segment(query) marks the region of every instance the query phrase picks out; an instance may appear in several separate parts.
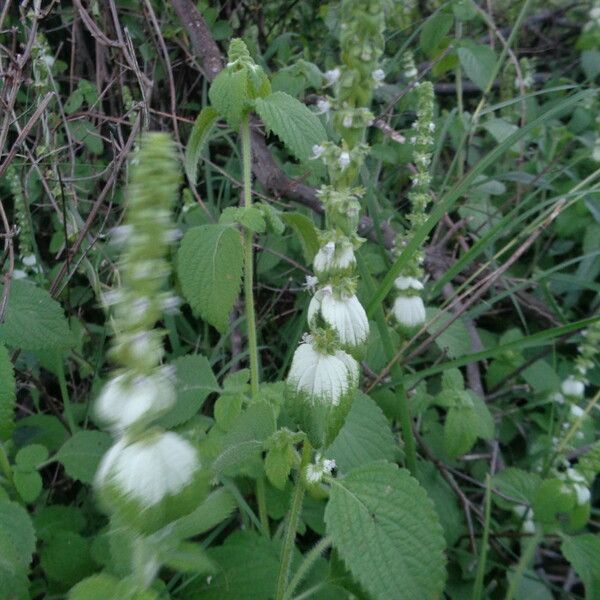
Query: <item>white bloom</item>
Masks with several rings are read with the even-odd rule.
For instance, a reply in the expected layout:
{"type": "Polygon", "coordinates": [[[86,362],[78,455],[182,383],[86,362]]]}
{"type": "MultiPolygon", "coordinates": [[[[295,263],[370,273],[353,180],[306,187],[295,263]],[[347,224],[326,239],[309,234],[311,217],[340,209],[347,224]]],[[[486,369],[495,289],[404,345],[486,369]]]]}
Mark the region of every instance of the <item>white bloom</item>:
{"type": "Polygon", "coordinates": [[[591,495],[590,491],[587,486],[579,484],[575,484],[574,489],[576,496],[578,505],[582,505],[586,503],[591,499],[591,495]]]}
{"type": "Polygon", "coordinates": [[[353,121],[353,119],[351,115],[346,115],[343,119],[343,125],[345,128],[349,128],[352,127],[353,121]]]}
{"type": "Polygon", "coordinates": [[[28,276],[26,272],[24,270],[20,269],[14,269],[13,271],[12,278],[16,280],[22,279],[26,279],[28,276]]]}
{"type": "Polygon", "coordinates": [[[294,355],[287,381],[294,386],[298,392],[305,393],[312,399],[329,402],[334,406],[339,404],[342,397],[348,393],[358,384],[359,374],[359,366],[355,359],[340,349],[333,354],[324,354],[316,350],[310,342],[300,344],[294,355]]]}
{"type": "Polygon", "coordinates": [[[317,277],[309,275],[306,275],[305,280],[305,288],[311,291],[315,291],[314,290],[319,281],[317,277]]]}
{"type": "Polygon", "coordinates": [[[334,468],[336,468],[336,461],[331,459],[321,459],[320,453],[315,456],[315,464],[308,464],[305,471],[306,480],[310,483],[317,483],[321,481],[324,475],[330,475],[334,468]]]}
{"type": "Polygon", "coordinates": [[[312,150],[313,153],[312,156],[313,159],[318,159],[323,153],[325,149],[322,145],[313,145],[312,150]]]}
{"type": "Polygon", "coordinates": [[[586,481],[585,477],[580,473],[576,470],[572,468],[570,468],[566,470],[566,474],[569,480],[575,483],[585,483],[586,481]]]}
{"type": "Polygon", "coordinates": [[[550,399],[558,404],[564,404],[565,398],[564,400],[564,396],[559,392],[557,392],[552,395],[550,399]]]}
{"type": "Polygon", "coordinates": [[[159,414],[171,407],[175,401],[175,392],[172,384],[164,377],[157,375],[136,378],[129,382],[124,375],[120,375],[110,381],[106,384],[96,402],[96,413],[100,419],[109,423],[115,430],[122,430],[132,425],[145,416],[151,417],[159,414]]]}
{"type": "Polygon", "coordinates": [[[319,99],[316,104],[317,108],[316,114],[328,114],[331,108],[331,105],[329,101],[325,99],[319,99]]]}
{"type": "Polygon", "coordinates": [[[312,322],[316,315],[320,314],[324,321],[334,329],[343,345],[358,346],[366,342],[369,334],[369,325],[366,312],[355,295],[343,298],[338,298],[323,287],[312,299],[308,311],[308,322],[312,322]]]}
{"type": "Polygon", "coordinates": [[[173,295],[169,295],[162,300],[162,307],[164,311],[168,314],[175,314],[182,303],[182,299],[177,296],[173,295]]]}
{"type": "Polygon", "coordinates": [[[319,249],[313,260],[313,266],[316,273],[321,273],[336,269],[342,270],[354,266],[356,263],[354,252],[351,244],[334,244],[334,242],[329,242],[319,249]]]}
{"type": "Polygon", "coordinates": [[[593,20],[600,20],[600,6],[596,6],[591,9],[589,13],[589,17],[593,20]]]}
{"type": "Polygon", "coordinates": [[[347,151],[343,151],[340,155],[338,161],[339,165],[342,170],[342,171],[346,169],[350,163],[350,156],[348,152],[347,151]]]}
{"type": "Polygon", "coordinates": [[[584,410],[580,407],[577,405],[571,405],[570,410],[571,415],[575,418],[579,418],[584,415],[584,410]]]}
{"type": "Polygon", "coordinates": [[[436,126],[434,122],[430,122],[428,125],[428,128],[430,132],[434,132],[436,128],[436,126]]]}
{"type": "Polygon", "coordinates": [[[523,533],[531,534],[535,533],[536,528],[535,527],[534,521],[531,519],[527,519],[523,522],[522,529],[523,533]]]}
{"type": "Polygon", "coordinates": [[[419,296],[405,296],[399,295],[394,302],[393,313],[397,321],[401,324],[407,327],[414,327],[423,324],[426,319],[426,314],[424,304],[422,298],[419,296]]]}
{"type": "Polygon", "coordinates": [[[37,262],[35,254],[31,254],[22,258],[22,261],[25,266],[33,267],[36,263],[37,262]]]}
{"type": "Polygon", "coordinates": [[[172,432],[164,432],[149,439],[129,444],[123,439],[116,443],[103,457],[96,476],[97,485],[112,484],[125,495],[131,497],[147,507],[155,505],[169,495],[176,495],[189,484],[200,465],[196,449],[179,435],[172,432]]]}
{"type": "Polygon", "coordinates": [[[331,473],[336,467],[336,461],[333,459],[324,459],[323,462],[323,467],[326,474],[331,474],[331,473]]]}
{"type": "Polygon", "coordinates": [[[410,79],[414,78],[418,75],[418,71],[414,65],[404,71],[404,74],[405,78],[410,79]]]}
{"type": "Polygon", "coordinates": [[[571,377],[570,377],[562,382],[561,388],[562,392],[565,396],[569,396],[579,398],[583,397],[584,393],[584,383],[571,377]]]}
{"type": "Polygon", "coordinates": [[[424,288],[423,284],[416,278],[400,276],[396,278],[394,283],[396,288],[401,291],[409,289],[418,290],[423,290],[424,288]]]}
{"type": "Polygon", "coordinates": [[[327,71],[323,74],[328,86],[330,86],[334,84],[339,80],[341,73],[340,69],[337,67],[335,68],[327,71]]]}
{"type": "Polygon", "coordinates": [[[381,69],[377,69],[372,72],[372,76],[374,80],[378,83],[381,83],[385,78],[385,72],[381,69]]]}

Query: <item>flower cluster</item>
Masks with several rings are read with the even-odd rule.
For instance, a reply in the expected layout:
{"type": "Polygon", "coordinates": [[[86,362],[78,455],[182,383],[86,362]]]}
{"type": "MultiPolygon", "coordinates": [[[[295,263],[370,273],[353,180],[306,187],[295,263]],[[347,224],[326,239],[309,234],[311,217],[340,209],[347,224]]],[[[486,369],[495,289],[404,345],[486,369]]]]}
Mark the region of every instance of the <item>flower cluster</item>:
{"type": "Polygon", "coordinates": [[[407,82],[411,82],[415,80],[418,74],[418,72],[412,51],[406,50],[402,58],[402,68],[404,77],[407,82]]]}
{"type": "MultiPolygon", "coordinates": [[[[320,234],[320,247],[313,261],[315,275],[306,284],[315,291],[308,310],[310,333],[305,335],[294,356],[287,381],[295,404],[306,407],[307,419],[297,410],[305,430],[323,432],[331,439],[342,424],[358,385],[360,367],[354,356],[358,356],[369,336],[369,323],[365,311],[356,295],[355,251],[363,241],[357,234],[363,189],[355,185],[369,148],[364,140],[366,128],[372,123],[373,116],[369,109],[374,89],[383,83],[385,75],[379,64],[384,44],[383,32],[385,23],[381,0],[343,0],[341,10],[342,19],[340,39],[342,64],[324,73],[324,83],[331,93],[319,106],[319,112],[327,113],[340,139],[339,145],[327,140],[313,148],[313,158],[323,161],[327,167],[330,185],[323,185],[318,194],[326,210],[326,230],[320,234]],[[326,407],[316,416],[315,407],[326,407]],[[315,422],[321,417],[326,423],[315,422]]],[[[315,435],[312,442],[319,446],[323,445],[323,438],[315,435]]]]}
{"type": "MultiPolygon", "coordinates": [[[[408,195],[411,205],[411,211],[408,216],[408,224],[404,233],[396,240],[396,252],[401,253],[418,229],[427,219],[427,207],[431,200],[430,188],[431,178],[429,167],[431,162],[435,125],[433,118],[433,106],[434,96],[433,87],[430,82],[423,82],[417,86],[418,101],[417,118],[415,124],[415,135],[410,139],[414,146],[413,158],[415,169],[412,179],[412,190],[408,195]]],[[[402,327],[412,328],[425,323],[425,309],[421,295],[423,285],[420,280],[423,275],[422,265],[424,257],[423,251],[418,249],[410,258],[399,277],[395,281],[397,296],[393,306],[394,317],[402,327]]]]}
{"type": "Polygon", "coordinates": [[[207,487],[196,448],[177,434],[150,425],[175,404],[175,392],[172,373],[160,364],[163,354],[162,333],[154,327],[164,310],[176,304],[171,296],[161,291],[171,268],[166,258],[170,245],[176,238],[171,221],[171,204],[176,194],[180,176],[170,138],[167,134],[155,133],[142,137],[141,146],[132,163],[132,173],[128,193],[127,221],[113,232],[114,241],[123,245],[120,267],[120,287],[104,295],[104,302],[113,308],[112,322],[115,333],[110,356],[119,367],[101,391],[96,403],[96,416],[112,429],[118,440],[105,455],[97,472],[95,482],[101,499],[108,512],[126,516],[133,527],[143,532],[155,530],[182,512],[187,512],[191,498],[198,500],[207,487]]]}

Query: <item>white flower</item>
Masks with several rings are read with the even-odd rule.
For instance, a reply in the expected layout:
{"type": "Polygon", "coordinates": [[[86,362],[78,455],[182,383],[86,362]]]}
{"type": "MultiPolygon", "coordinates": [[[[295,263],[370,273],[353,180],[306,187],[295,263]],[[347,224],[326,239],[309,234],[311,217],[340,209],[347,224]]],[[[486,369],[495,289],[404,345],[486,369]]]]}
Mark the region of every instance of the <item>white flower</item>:
{"type": "Polygon", "coordinates": [[[337,245],[333,242],[329,242],[319,249],[313,260],[313,265],[315,272],[322,273],[337,269],[341,270],[353,267],[356,263],[354,252],[351,244],[339,244],[337,245]]]}
{"type": "Polygon", "coordinates": [[[593,20],[600,20],[600,6],[596,6],[591,9],[589,13],[589,17],[593,20]]]}
{"type": "Polygon", "coordinates": [[[527,519],[523,522],[522,529],[523,533],[532,534],[534,534],[536,529],[534,521],[531,519],[527,519]]]}
{"type": "Polygon", "coordinates": [[[418,75],[418,71],[414,65],[404,71],[404,74],[405,78],[410,79],[414,78],[418,75]]]}
{"type": "Polygon", "coordinates": [[[175,495],[185,488],[192,480],[200,465],[196,449],[182,437],[172,432],[164,432],[149,439],[129,444],[125,439],[121,439],[104,455],[96,475],[96,485],[113,484],[121,493],[138,501],[145,507],[153,506],[169,495],[175,495]]]}
{"type": "Polygon", "coordinates": [[[385,72],[381,69],[377,69],[372,72],[372,76],[374,80],[378,83],[381,83],[385,78],[385,72]]]}
{"type": "Polygon", "coordinates": [[[347,151],[343,151],[340,155],[338,161],[339,165],[342,170],[342,171],[346,169],[350,163],[350,156],[348,152],[347,151]]]}
{"type": "Polygon", "coordinates": [[[575,484],[574,489],[576,496],[578,505],[582,505],[586,503],[591,499],[591,495],[590,491],[587,486],[579,484],[575,484]]]}
{"type": "Polygon", "coordinates": [[[28,276],[26,272],[24,270],[20,269],[14,269],[12,276],[13,279],[17,280],[22,279],[26,279],[28,276]]]}
{"type": "Polygon", "coordinates": [[[308,322],[312,322],[316,315],[320,314],[324,321],[334,329],[343,345],[358,346],[366,342],[369,334],[369,325],[366,312],[355,295],[342,298],[337,297],[323,288],[312,298],[308,311],[308,322]]]}
{"type": "Polygon", "coordinates": [[[330,86],[334,84],[339,80],[341,73],[340,69],[337,67],[327,71],[323,74],[326,81],[326,86],[330,86]]]}
{"type": "Polygon", "coordinates": [[[400,276],[396,278],[394,283],[396,288],[401,291],[410,289],[417,290],[423,290],[424,288],[423,284],[416,278],[400,276]]]}
{"type": "Polygon", "coordinates": [[[175,391],[170,381],[163,376],[157,375],[136,378],[128,382],[124,375],[120,375],[110,381],[106,384],[96,402],[96,413],[100,419],[110,424],[117,431],[122,430],[132,425],[145,416],[150,418],[162,413],[173,405],[175,401],[175,391]]]}
{"type": "Polygon", "coordinates": [[[319,99],[317,102],[316,106],[317,106],[316,114],[328,114],[331,108],[331,105],[329,101],[325,99],[319,99]]]}
{"type": "Polygon", "coordinates": [[[310,291],[314,291],[315,288],[319,281],[317,277],[309,275],[307,275],[306,274],[304,287],[310,291]]]}
{"type": "Polygon", "coordinates": [[[577,380],[572,377],[570,377],[562,382],[561,388],[562,392],[565,396],[569,396],[579,398],[583,397],[585,387],[582,381],[577,380]]]}
{"type": "Polygon", "coordinates": [[[343,125],[345,128],[349,128],[352,127],[353,121],[353,119],[351,115],[346,115],[343,119],[343,125]]]}
{"type": "Polygon", "coordinates": [[[393,313],[397,321],[401,324],[407,327],[414,327],[423,324],[426,319],[426,314],[424,304],[422,298],[419,296],[407,296],[399,295],[394,302],[393,313]]]}
{"type": "Polygon", "coordinates": [[[575,418],[579,418],[584,415],[584,410],[580,407],[577,405],[571,405],[570,410],[571,415],[575,418]]]}
{"type": "Polygon", "coordinates": [[[320,482],[324,475],[330,475],[334,468],[336,468],[336,461],[329,459],[321,459],[320,453],[315,456],[315,464],[308,464],[305,470],[305,476],[308,483],[314,484],[320,482]]]}
{"type": "Polygon", "coordinates": [[[311,399],[328,402],[335,406],[339,404],[341,399],[358,385],[359,373],[359,366],[355,359],[340,349],[333,354],[324,354],[315,349],[311,341],[300,344],[294,355],[288,377],[288,381],[298,392],[308,394],[311,399]]]}
{"type": "Polygon", "coordinates": [[[313,145],[312,150],[312,159],[316,159],[320,158],[323,153],[325,149],[322,145],[313,145]]]}
{"type": "Polygon", "coordinates": [[[564,396],[559,392],[557,392],[552,395],[550,399],[558,404],[564,404],[565,398],[564,400],[564,396]]]}
{"type": "Polygon", "coordinates": [[[32,254],[22,258],[22,263],[26,266],[32,267],[36,265],[37,260],[36,259],[36,255],[32,254]]]}

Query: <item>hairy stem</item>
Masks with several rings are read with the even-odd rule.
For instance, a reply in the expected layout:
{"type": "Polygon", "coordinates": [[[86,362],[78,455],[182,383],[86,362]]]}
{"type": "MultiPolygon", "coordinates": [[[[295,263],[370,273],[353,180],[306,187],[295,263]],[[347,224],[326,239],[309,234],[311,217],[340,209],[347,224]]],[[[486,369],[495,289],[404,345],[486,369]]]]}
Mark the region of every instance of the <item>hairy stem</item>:
{"type": "MultiPolygon", "coordinates": [[[[258,393],[259,379],[259,367],[254,303],[253,294],[253,232],[247,228],[244,232],[244,288],[248,343],[248,348],[250,360],[250,376],[252,396],[256,397],[258,393]]],[[[243,187],[244,205],[247,209],[252,206],[251,185],[251,149],[249,115],[247,114],[242,118],[241,132],[242,160],[243,164],[243,187]]]]}
{"type": "Polygon", "coordinates": [[[298,524],[303,502],[304,492],[303,472],[306,465],[309,463],[311,454],[311,446],[309,442],[305,441],[303,447],[300,467],[297,475],[295,488],[289,515],[289,519],[282,550],[277,586],[276,600],[284,600],[285,594],[291,563],[298,524]]]}

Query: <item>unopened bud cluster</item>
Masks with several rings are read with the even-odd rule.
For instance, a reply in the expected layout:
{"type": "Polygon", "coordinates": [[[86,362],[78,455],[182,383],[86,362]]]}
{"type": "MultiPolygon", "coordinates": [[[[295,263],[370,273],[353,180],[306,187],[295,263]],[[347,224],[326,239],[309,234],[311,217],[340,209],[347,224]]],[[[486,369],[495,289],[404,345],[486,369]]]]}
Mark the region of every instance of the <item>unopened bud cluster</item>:
{"type": "MultiPolygon", "coordinates": [[[[430,191],[431,178],[430,169],[434,140],[435,124],[433,120],[433,110],[434,96],[433,87],[430,82],[421,82],[417,88],[417,96],[418,100],[417,117],[414,127],[415,133],[411,140],[414,146],[413,158],[415,171],[412,177],[412,188],[408,195],[412,210],[407,217],[408,223],[403,234],[398,236],[396,243],[396,253],[401,254],[416,232],[427,221],[427,208],[432,199],[430,191]]],[[[395,282],[397,294],[393,307],[394,317],[403,328],[413,328],[424,323],[426,318],[425,307],[421,297],[423,270],[422,266],[424,254],[421,248],[411,255],[402,272],[395,282]]]]}
{"type": "Polygon", "coordinates": [[[366,313],[356,295],[356,261],[354,253],[362,242],[357,232],[364,189],[356,186],[360,169],[370,149],[364,141],[366,128],[372,123],[373,116],[369,109],[374,89],[383,83],[385,75],[379,63],[384,47],[384,16],[380,0],[343,0],[341,8],[341,64],[324,74],[324,85],[332,93],[318,106],[318,112],[327,113],[340,139],[339,145],[326,140],[313,148],[313,159],[323,161],[327,168],[330,182],[317,192],[326,210],[326,230],[320,234],[320,247],[313,262],[315,276],[307,280],[307,288],[315,291],[309,306],[308,319],[310,330],[296,351],[288,377],[288,383],[300,403],[310,406],[325,405],[347,411],[358,384],[360,367],[353,355],[359,355],[369,335],[369,325],[366,313]]]}
{"type": "Polygon", "coordinates": [[[165,309],[174,304],[172,296],[161,291],[170,272],[167,254],[175,237],[171,217],[171,206],[176,195],[180,175],[171,140],[167,134],[155,133],[146,135],[132,161],[126,223],[113,231],[113,241],[123,246],[120,264],[121,286],[105,295],[104,301],[112,307],[114,335],[111,356],[118,367],[101,392],[96,404],[97,417],[109,426],[117,437],[117,441],[104,457],[96,476],[96,485],[108,511],[127,515],[129,520],[145,531],[161,526],[165,514],[172,515],[178,511],[173,504],[180,494],[190,494],[200,471],[200,463],[196,448],[177,434],[150,425],[174,405],[175,391],[172,373],[160,364],[163,356],[162,333],[154,327],[165,309]]]}

